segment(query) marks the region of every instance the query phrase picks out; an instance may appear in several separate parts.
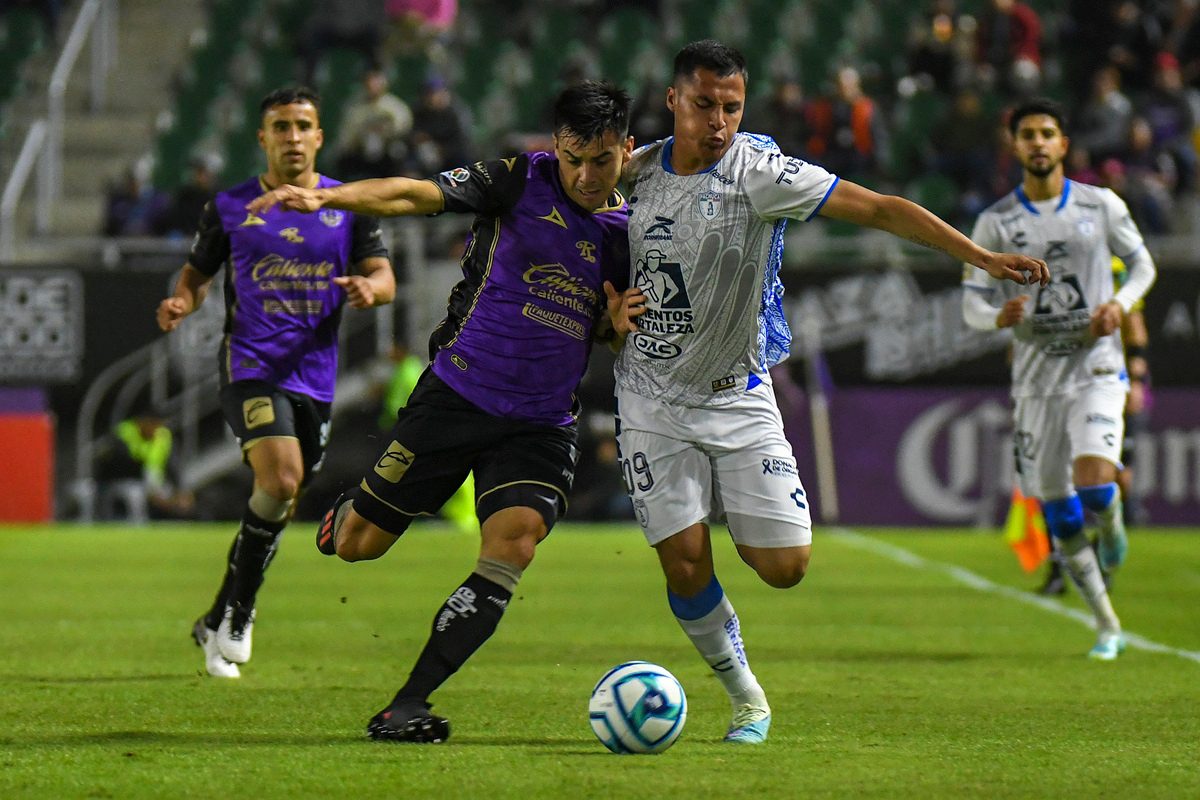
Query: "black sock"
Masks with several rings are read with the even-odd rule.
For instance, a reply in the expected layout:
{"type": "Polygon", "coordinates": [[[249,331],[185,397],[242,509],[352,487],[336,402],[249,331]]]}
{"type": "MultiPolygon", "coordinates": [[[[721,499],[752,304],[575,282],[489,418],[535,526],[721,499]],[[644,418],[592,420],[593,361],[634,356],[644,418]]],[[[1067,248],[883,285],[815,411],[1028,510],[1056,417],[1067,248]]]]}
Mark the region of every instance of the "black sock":
{"type": "Polygon", "coordinates": [[[234,569],[234,574],[226,604],[235,605],[247,610],[254,608],[256,595],[263,582],[266,570],[275,554],[286,520],[273,522],[261,519],[246,507],[231,559],[234,569]]]}
{"type": "Polygon", "coordinates": [[[225,608],[229,601],[236,573],[236,565],[234,559],[237,548],[241,529],[232,542],[227,557],[227,565],[222,582],[212,606],[204,619],[206,627],[213,631],[217,629],[224,614],[225,608]]]}
{"type": "Polygon", "coordinates": [[[428,696],[464,664],[467,660],[494,632],[512,595],[510,591],[474,572],[445,602],[435,616],[431,634],[406,683],[396,695],[395,704],[417,701],[425,702],[428,696]]]}

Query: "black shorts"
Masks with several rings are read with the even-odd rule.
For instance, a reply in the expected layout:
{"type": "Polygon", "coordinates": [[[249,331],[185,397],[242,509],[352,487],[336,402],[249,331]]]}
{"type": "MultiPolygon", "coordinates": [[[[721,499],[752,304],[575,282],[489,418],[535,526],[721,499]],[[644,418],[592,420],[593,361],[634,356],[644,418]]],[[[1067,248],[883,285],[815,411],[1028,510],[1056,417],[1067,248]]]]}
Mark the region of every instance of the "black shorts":
{"type": "Polygon", "coordinates": [[[399,536],[415,516],[435,514],[459,488],[471,470],[474,474],[477,518],[482,522],[498,510],[518,506],[532,507],[541,513],[548,531],[565,511],[578,457],[576,425],[554,426],[490,415],[464,399],[427,368],[405,406],[400,409],[386,446],[353,494],[355,512],[381,528],[399,536]]]}
{"type": "Polygon", "coordinates": [[[245,460],[250,444],[259,439],[274,437],[287,437],[299,439],[305,473],[304,482],[321,468],[329,436],[331,404],[318,401],[306,395],[281,389],[263,381],[245,380],[230,383],[221,387],[219,396],[223,415],[239,442],[245,460]]]}

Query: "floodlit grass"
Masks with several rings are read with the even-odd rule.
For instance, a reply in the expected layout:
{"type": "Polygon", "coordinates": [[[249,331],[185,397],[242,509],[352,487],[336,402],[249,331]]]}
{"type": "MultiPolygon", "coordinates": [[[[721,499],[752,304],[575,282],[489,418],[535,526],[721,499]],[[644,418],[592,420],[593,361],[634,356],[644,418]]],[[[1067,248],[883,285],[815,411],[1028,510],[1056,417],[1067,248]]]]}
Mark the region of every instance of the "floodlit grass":
{"type": "MultiPolygon", "coordinates": [[[[728,702],[669,614],[656,561],[635,528],[561,525],[541,548],[495,638],[435,696],[435,709],[452,719],[452,740],[441,746],[401,746],[366,742],[363,726],[402,683],[440,603],[474,565],[477,541],[428,524],[413,530],[381,561],[349,565],[316,554],[308,523],[289,530],[260,598],[254,657],[238,682],[209,679],[188,636],[191,623],[211,600],[233,530],[231,525],[204,526],[0,528],[0,581],[7,611],[0,627],[0,797],[199,798],[347,797],[519,798],[894,797],[1195,797],[1200,790],[1200,664],[1183,656],[1132,649],[1115,664],[1096,664],[1084,658],[1094,634],[1075,620],[958,581],[935,564],[957,565],[1000,585],[1031,589],[1037,578],[1023,575],[999,537],[960,532],[867,531],[871,540],[905,548],[925,561],[899,564],[851,539],[818,531],[810,575],[800,587],[782,593],[762,585],[720,536],[718,572],[743,622],[750,659],[775,708],[771,740],[762,747],[739,747],[718,743],[728,721],[728,702]],[[689,694],[689,720],[679,743],[661,756],[621,757],[609,754],[591,735],[585,711],[591,686],[609,666],[631,658],[660,662],[680,678],[689,694]]],[[[1200,652],[1200,532],[1137,532],[1113,599],[1128,630],[1182,651],[1200,652]]]]}

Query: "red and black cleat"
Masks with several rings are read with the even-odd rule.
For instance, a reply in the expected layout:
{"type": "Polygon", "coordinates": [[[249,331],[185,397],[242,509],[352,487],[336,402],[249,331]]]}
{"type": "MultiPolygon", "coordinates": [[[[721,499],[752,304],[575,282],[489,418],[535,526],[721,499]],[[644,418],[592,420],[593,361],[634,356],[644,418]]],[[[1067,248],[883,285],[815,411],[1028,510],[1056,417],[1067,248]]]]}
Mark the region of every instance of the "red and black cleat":
{"type": "Polygon", "coordinates": [[[323,555],[332,556],[336,554],[335,520],[342,505],[350,501],[346,494],[341,494],[322,518],[316,537],[316,547],[323,555]]]}
{"type": "Polygon", "coordinates": [[[370,721],[367,727],[367,735],[371,740],[416,743],[438,743],[446,741],[450,736],[449,722],[444,718],[430,713],[428,704],[413,700],[407,700],[392,705],[375,715],[370,721]]]}

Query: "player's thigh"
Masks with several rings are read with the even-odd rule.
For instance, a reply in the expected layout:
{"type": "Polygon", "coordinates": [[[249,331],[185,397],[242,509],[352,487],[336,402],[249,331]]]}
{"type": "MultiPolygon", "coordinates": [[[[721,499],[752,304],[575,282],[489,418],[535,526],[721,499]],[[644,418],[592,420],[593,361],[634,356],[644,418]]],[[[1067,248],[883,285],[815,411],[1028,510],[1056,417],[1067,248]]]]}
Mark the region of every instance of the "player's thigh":
{"type": "Polygon", "coordinates": [[[289,394],[263,381],[239,381],[222,386],[219,397],[223,415],[238,441],[244,460],[253,469],[256,482],[270,490],[279,484],[288,483],[298,484],[303,480],[304,466],[294,406],[289,394]]]}
{"type": "MultiPolygon", "coordinates": [[[[487,524],[496,514],[514,509],[533,509],[540,517],[545,529],[536,538],[541,539],[566,512],[579,454],[576,425],[556,426],[493,418],[490,444],[480,450],[473,464],[477,514],[482,524],[492,532],[497,526],[487,524]]],[[[536,521],[526,514],[506,513],[504,519],[511,521],[503,528],[536,526],[536,521]]]]}
{"type": "Polygon", "coordinates": [[[354,511],[383,530],[396,534],[403,532],[414,517],[435,514],[465,480],[480,446],[485,446],[490,435],[489,417],[437,380],[428,378],[428,371],[404,407],[399,410],[396,421],[360,482],[354,501],[354,511]]]}
{"type": "Polygon", "coordinates": [[[1117,381],[1090,384],[1080,390],[1069,410],[1067,426],[1071,443],[1072,461],[1085,457],[1096,457],[1119,467],[1121,463],[1121,451],[1124,434],[1123,410],[1126,397],[1125,385],[1117,381]]]}
{"type": "Polygon", "coordinates": [[[720,503],[732,537],[738,545],[759,548],[786,548],[807,546],[812,542],[810,503],[799,476],[795,458],[780,426],[769,420],[764,420],[757,425],[758,434],[741,449],[723,452],[713,457],[714,492],[720,503]]]}
{"type": "Polygon", "coordinates": [[[1073,492],[1071,443],[1067,430],[1067,413],[1070,398],[1063,396],[1045,397],[1017,398],[1014,411],[1014,454],[1018,483],[1023,494],[1044,500],[1066,497],[1073,492]]]}
{"type": "Polygon", "coordinates": [[[618,435],[619,465],[634,507],[635,515],[650,545],[656,546],[664,540],[708,518],[712,512],[712,473],[709,458],[699,447],[689,442],[647,431],[623,427],[618,435]]]}
{"type": "Polygon", "coordinates": [[[331,431],[331,404],[318,401],[306,395],[287,392],[292,405],[296,434],[304,467],[304,482],[307,484],[323,465],[331,431]]]}

